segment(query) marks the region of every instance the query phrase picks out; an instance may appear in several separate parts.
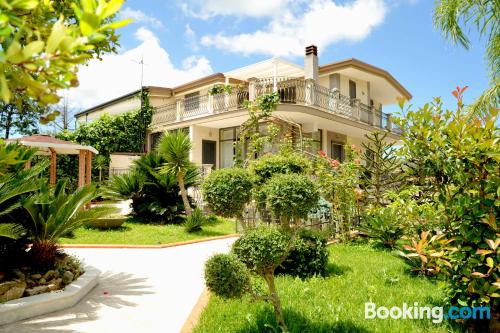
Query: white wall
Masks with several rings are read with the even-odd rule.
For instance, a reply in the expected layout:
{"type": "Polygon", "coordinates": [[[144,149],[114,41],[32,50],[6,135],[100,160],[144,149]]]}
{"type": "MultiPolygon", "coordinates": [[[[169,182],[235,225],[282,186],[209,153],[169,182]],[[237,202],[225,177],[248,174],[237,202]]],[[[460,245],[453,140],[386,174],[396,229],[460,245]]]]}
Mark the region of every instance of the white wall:
{"type": "Polygon", "coordinates": [[[205,140],[216,141],[216,168],[220,167],[219,166],[219,129],[199,126],[194,125],[190,127],[190,136],[192,141],[193,147],[191,154],[191,159],[194,163],[202,165],[202,141],[205,140]]]}

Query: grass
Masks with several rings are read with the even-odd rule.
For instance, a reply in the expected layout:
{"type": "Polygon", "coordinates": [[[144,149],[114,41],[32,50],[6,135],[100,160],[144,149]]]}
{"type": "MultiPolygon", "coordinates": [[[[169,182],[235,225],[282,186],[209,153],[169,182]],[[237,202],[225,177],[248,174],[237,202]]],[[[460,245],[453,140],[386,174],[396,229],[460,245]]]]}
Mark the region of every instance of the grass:
{"type": "MultiPolygon", "coordinates": [[[[286,276],[277,277],[278,292],[282,300],[286,321],[290,331],[298,333],[364,332],[461,332],[455,327],[451,327],[447,321],[436,325],[429,320],[409,320],[377,319],[369,320],[364,318],[364,303],[371,301],[380,306],[388,307],[397,306],[401,307],[404,302],[411,304],[418,302],[420,306],[429,305],[439,305],[444,295],[442,290],[432,281],[426,278],[413,276],[409,274],[403,261],[388,252],[381,251],[362,245],[334,245],[329,247],[330,253],[329,275],[325,278],[316,277],[303,281],[299,279],[286,276]]],[[[229,332],[235,333],[280,332],[276,324],[271,306],[261,302],[250,303],[249,299],[235,300],[224,300],[216,296],[212,296],[195,329],[195,333],[229,332]]]]}
{"type": "Polygon", "coordinates": [[[85,228],[80,228],[74,231],[74,237],[66,238],[61,238],[60,243],[63,244],[122,244],[145,245],[152,245],[167,244],[171,243],[224,235],[235,233],[235,222],[230,220],[219,218],[219,222],[204,226],[201,231],[190,233],[186,232],[183,225],[166,225],[144,224],[133,222],[125,222],[122,227],[116,229],[104,230],[85,228]]]}

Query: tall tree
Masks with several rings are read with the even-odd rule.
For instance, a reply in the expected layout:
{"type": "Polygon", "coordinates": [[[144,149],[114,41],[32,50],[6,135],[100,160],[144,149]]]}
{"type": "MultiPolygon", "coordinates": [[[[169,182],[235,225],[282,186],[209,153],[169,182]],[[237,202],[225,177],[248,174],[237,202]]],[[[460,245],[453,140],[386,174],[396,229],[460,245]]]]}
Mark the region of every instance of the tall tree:
{"type": "Polygon", "coordinates": [[[171,172],[176,175],[186,213],[189,216],[193,213],[189,202],[185,185],[185,176],[187,172],[193,165],[189,158],[189,155],[192,148],[192,144],[187,133],[181,130],[179,130],[173,133],[167,132],[161,139],[158,148],[159,153],[165,158],[166,162],[162,168],[162,172],[171,172]]]}
{"type": "Polygon", "coordinates": [[[369,195],[368,200],[379,207],[384,205],[384,195],[387,190],[394,187],[401,179],[400,173],[401,165],[400,161],[395,153],[396,149],[393,142],[387,140],[388,132],[377,132],[379,131],[365,135],[367,142],[362,144],[365,149],[364,156],[365,164],[362,168],[365,175],[364,180],[364,185],[369,195]]]}
{"type": "Polygon", "coordinates": [[[470,41],[463,29],[468,29],[472,26],[477,29],[480,35],[487,38],[486,49],[486,56],[490,70],[490,77],[491,87],[484,92],[470,107],[471,115],[487,114],[491,108],[497,108],[500,103],[500,1],[496,0],[436,0],[436,7],[434,13],[434,25],[441,30],[445,37],[455,43],[463,46],[464,48],[469,49],[470,45],[470,41]]]}
{"type": "Polygon", "coordinates": [[[23,135],[29,135],[37,133],[41,115],[47,112],[47,107],[44,106],[32,99],[21,96],[16,93],[16,103],[7,103],[0,101],[0,135],[6,139],[15,133],[23,135]]]}

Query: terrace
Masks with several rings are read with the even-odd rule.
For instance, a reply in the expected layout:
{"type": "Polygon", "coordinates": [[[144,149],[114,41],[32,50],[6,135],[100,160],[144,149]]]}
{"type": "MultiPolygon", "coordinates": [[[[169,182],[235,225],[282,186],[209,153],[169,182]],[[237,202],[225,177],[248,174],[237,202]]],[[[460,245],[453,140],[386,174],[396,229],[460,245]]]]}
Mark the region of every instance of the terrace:
{"type": "Polygon", "coordinates": [[[246,85],[234,88],[231,93],[224,93],[213,95],[190,95],[178,99],[171,103],[156,107],[153,116],[152,125],[166,125],[211,115],[237,111],[245,109],[245,101],[267,93],[276,92],[280,93],[280,105],[290,104],[306,106],[353,120],[378,128],[387,130],[397,134],[401,134],[400,130],[391,120],[390,114],[381,111],[371,106],[361,103],[359,99],[352,99],[342,94],[336,89],[331,90],[311,80],[306,80],[302,78],[280,77],[268,77],[270,78],[249,79],[246,85]]]}

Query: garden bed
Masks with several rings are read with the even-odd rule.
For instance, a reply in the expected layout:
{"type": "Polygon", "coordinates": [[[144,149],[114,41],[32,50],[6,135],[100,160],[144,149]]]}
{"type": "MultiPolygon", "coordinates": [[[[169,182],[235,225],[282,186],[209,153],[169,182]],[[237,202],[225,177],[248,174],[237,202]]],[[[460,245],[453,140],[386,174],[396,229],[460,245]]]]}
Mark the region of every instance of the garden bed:
{"type": "Polygon", "coordinates": [[[104,230],[86,228],[82,228],[75,230],[73,238],[61,238],[61,244],[118,244],[141,245],[158,245],[200,239],[231,234],[235,233],[235,222],[230,220],[219,218],[219,222],[204,226],[202,230],[190,233],[186,232],[183,225],[164,225],[146,224],[131,222],[126,222],[120,227],[116,229],[104,230]]]}
{"type": "MultiPolygon", "coordinates": [[[[306,280],[284,276],[277,277],[277,286],[283,305],[285,319],[291,332],[329,332],[460,332],[458,328],[451,327],[447,321],[436,325],[429,320],[405,320],[379,319],[369,320],[364,318],[364,303],[370,301],[385,307],[400,306],[405,302],[409,304],[416,302],[422,305],[439,305],[444,295],[437,285],[431,280],[413,276],[407,272],[407,268],[403,261],[397,258],[389,252],[375,250],[367,246],[343,245],[330,245],[329,275],[325,278],[313,278],[306,280]]],[[[279,332],[271,306],[261,302],[250,303],[247,299],[225,301],[213,294],[208,305],[204,311],[194,332],[279,332]]]]}

